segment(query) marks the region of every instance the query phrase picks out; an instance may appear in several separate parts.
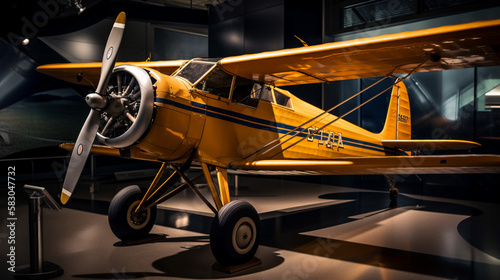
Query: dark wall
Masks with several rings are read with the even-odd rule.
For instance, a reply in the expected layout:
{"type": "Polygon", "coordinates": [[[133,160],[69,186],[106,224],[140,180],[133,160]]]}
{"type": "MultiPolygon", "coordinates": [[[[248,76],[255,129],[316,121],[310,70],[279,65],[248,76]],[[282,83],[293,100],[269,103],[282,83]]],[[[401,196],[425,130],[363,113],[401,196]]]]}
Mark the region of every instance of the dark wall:
{"type": "MultiPolygon", "coordinates": [[[[285,13],[284,44],[284,48],[292,48],[304,46],[295,36],[297,36],[309,45],[315,45],[320,44],[324,41],[322,37],[323,31],[322,21],[323,21],[322,1],[315,0],[307,1],[306,5],[304,1],[285,1],[285,13]]],[[[298,97],[307,102],[314,105],[319,108],[323,108],[322,95],[322,84],[311,84],[309,85],[292,86],[284,88],[298,97]]]]}
{"type": "Polygon", "coordinates": [[[308,1],[306,2],[293,0],[295,1],[285,1],[285,13],[284,48],[292,48],[304,46],[295,36],[297,36],[310,45],[315,45],[323,43],[322,35],[323,31],[322,23],[323,19],[322,2],[317,0],[308,1]]]}
{"type": "Polygon", "coordinates": [[[154,49],[153,60],[166,60],[187,59],[191,59],[195,57],[203,58],[208,56],[208,38],[205,36],[160,28],[154,28],[154,49]]]}
{"type": "Polygon", "coordinates": [[[209,12],[209,57],[222,57],[267,51],[282,49],[284,46],[283,42],[284,34],[284,0],[264,1],[260,0],[256,1],[242,1],[227,1],[219,5],[210,7],[209,12]]]}
{"type": "MultiPolygon", "coordinates": [[[[299,47],[304,46],[295,36],[299,37],[309,45],[322,44],[322,0],[312,0],[307,2],[294,0],[290,1],[278,0],[267,1],[263,0],[241,1],[227,1],[219,5],[210,7],[209,12],[209,57],[222,57],[299,47]]],[[[300,98],[318,107],[322,106],[321,94],[322,88],[321,84],[289,87],[285,88],[300,98]]]]}

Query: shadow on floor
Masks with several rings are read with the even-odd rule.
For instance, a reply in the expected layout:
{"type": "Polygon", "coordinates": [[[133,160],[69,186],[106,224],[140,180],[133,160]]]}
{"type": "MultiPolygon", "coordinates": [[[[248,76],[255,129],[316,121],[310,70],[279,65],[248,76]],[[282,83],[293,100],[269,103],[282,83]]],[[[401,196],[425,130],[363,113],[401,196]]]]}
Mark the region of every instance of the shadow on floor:
{"type": "MultiPolygon", "coordinates": [[[[272,269],[282,264],[285,260],[275,252],[272,248],[264,247],[260,247],[256,255],[257,257],[262,259],[262,264],[231,274],[226,273],[213,270],[212,266],[215,262],[210,249],[210,245],[200,245],[191,247],[177,254],[156,260],[151,265],[160,272],[156,273],[146,272],[126,272],[124,267],[123,271],[113,271],[109,273],[101,273],[74,275],[72,276],[76,278],[97,279],[134,279],[152,277],[177,277],[191,279],[210,279],[231,278],[241,276],[250,275],[272,269]]],[[[185,240],[181,238],[172,242],[185,240]]]]}

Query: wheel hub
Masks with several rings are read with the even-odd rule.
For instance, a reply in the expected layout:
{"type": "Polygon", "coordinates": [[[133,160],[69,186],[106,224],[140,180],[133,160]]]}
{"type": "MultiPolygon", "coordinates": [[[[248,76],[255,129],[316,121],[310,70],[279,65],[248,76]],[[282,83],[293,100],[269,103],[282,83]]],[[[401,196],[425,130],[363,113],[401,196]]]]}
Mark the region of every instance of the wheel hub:
{"type": "Polygon", "coordinates": [[[251,228],[250,227],[248,224],[243,224],[237,229],[236,238],[236,242],[239,248],[243,248],[247,247],[251,240],[252,232],[251,228]]]}
{"type": "Polygon", "coordinates": [[[239,254],[245,254],[249,252],[252,248],[256,240],[256,226],[254,222],[248,217],[243,217],[236,223],[233,229],[232,236],[232,242],[234,250],[239,254]]]}
{"type": "Polygon", "coordinates": [[[134,229],[140,229],[146,225],[151,217],[151,213],[150,209],[143,210],[139,211],[136,211],[136,208],[140,201],[135,201],[137,202],[132,203],[129,208],[127,212],[127,221],[130,227],[134,229]]]}
{"type": "Polygon", "coordinates": [[[144,223],[147,219],[147,213],[146,211],[142,211],[138,212],[132,211],[130,218],[131,222],[135,224],[136,225],[140,225],[144,223]]]}

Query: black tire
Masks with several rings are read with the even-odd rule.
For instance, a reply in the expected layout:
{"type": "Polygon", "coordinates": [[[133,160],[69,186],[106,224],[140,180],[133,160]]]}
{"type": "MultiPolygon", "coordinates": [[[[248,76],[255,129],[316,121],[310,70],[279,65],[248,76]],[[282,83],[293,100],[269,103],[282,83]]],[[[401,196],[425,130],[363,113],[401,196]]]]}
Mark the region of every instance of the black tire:
{"type": "Polygon", "coordinates": [[[244,201],[236,200],[225,205],[214,218],[211,228],[210,239],[211,250],[214,256],[221,265],[228,266],[243,264],[251,260],[256,252],[260,242],[260,219],[257,212],[252,205],[244,201]]]}
{"type": "Polygon", "coordinates": [[[108,212],[108,222],[115,236],[124,241],[140,239],[148,235],[154,224],[156,218],[157,210],[156,205],[146,210],[136,214],[134,213],[135,207],[139,204],[143,197],[143,192],[138,186],[133,185],[125,188],[118,192],[112,200],[108,212]]]}
{"type": "Polygon", "coordinates": [[[399,190],[396,188],[394,188],[389,191],[389,196],[391,200],[391,201],[395,202],[397,201],[398,193],[399,195],[399,190]]]}

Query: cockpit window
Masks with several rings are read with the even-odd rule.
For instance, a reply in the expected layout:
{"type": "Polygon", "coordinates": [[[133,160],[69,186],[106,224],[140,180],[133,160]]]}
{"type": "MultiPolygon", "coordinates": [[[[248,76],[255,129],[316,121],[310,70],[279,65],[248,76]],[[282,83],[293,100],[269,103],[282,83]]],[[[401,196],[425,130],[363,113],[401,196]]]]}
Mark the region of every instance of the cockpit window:
{"type": "Polygon", "coordinates": [[[270,87],[263,84],[257,83],[255,83],[252,92],[252,98],[258,99],[265,100],[269,102],[274,103],[273,97],[272,95],[272,91],[270,87]]]}
{"type": "Polygon", "coordinates": [[[229,98],[234,78],[234,86],[231,101],[242,104],[254,107],[256,108],[260,100],[263,100],[280,105],[285,107],[292,108],[291,100],[289,96],[275,89],[274,92],[270,86],[244,78],[229,74],[218,67],[214,67],[217,62],[202,60],[191,60],[174,75],[186,79],[198,89],[205,92],[221,97],[229,98]]]}
{"type": "Polygon", "coordinates": [[[177,72],[175,76],[178,76],[182,77],[186,79],[193,84],[197,81],[208,71],[216,64],[214,62],[202,61],[193,61],[195,60],[191,61],[186,65],[179,71],[177,72]]]}
{"type": "Polygon", "coordinates": [[[220,97],[229,98],[232,82],[233,76],[216,67],[209,73],[204,77],[202,81],[199,82],[196,86],[199,90],[210,93],[216,95],[220,97]]]}
{"type": "Polygon", "coordinates": [[[274,102],[271,88],[263,84],[255,82],[251,80],[239,77],[236,77],[232,98],[232,101],[238,103],[243,104],[254,107],[257,107],[259,100],[265,100],[272,103],[274,102]]]}

